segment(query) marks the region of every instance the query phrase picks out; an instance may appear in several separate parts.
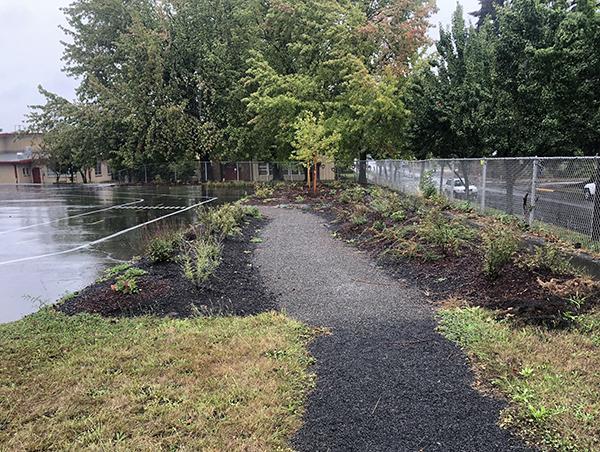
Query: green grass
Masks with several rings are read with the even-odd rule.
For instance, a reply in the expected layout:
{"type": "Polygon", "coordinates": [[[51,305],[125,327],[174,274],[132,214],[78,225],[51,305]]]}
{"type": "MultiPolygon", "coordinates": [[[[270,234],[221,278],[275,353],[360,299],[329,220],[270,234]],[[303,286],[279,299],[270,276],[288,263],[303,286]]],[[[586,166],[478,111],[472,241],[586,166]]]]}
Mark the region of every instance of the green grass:
{"type": "Polygon", "coordinates": [[[277,313],[268,313],[246,318],[196,318],[184,320],[150,318],[110,319],[87,315],[69,317],[48,308],[17,322],[0,326],[0,450],[288,450],[288,439],[300,426],[305,392],[312,383],[312,376],[306,371],[311,361],[305,348],[311,333],[306,327],[277,313]]]}
{"type": "Polygon", "coordinates": [[[546,450],[600,450],[600,313],[590,314],[578,318],[573,328],[566,330],[549,330],[532,327],[517,327],[506,321],[497,321],[492,312],[479,308],[451,308],[440,312],[441,319],[440,330],[447,337],[456,342],[471,356],[478,375],[486,384],[494,387],[507,397],[510,406],[502,412],[502,424],[514,428],[525,437],[546,450]]]}

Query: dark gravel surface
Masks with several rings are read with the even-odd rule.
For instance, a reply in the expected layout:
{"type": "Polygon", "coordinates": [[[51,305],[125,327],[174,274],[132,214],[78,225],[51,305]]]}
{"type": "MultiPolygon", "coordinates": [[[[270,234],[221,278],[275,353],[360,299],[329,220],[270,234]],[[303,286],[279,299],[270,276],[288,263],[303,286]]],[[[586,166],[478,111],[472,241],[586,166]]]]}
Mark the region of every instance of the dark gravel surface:
{"type": "Polygon", "coordinates": [[[312,343],[311,351],[316,360],[317,385],[309,398],[304,425],[294,439],[293,445],[300,451],[402,451],[406,450],[475,451],[527,450],[523,444],[497,425],[502,402],[482,395],[472,388],[473,377],[461,351],[437,333],[433,311],[418,291],[389,276],[366,255],[333,238],[319,217],[299,210],[264,207],[263,212],[273,220],[262,231],[265,242],[257,248],[255,260],[268,287],[277,293],[282,309],[292,316],[311,325],[329,328],[332,334],[321,336],[312,343]]]}

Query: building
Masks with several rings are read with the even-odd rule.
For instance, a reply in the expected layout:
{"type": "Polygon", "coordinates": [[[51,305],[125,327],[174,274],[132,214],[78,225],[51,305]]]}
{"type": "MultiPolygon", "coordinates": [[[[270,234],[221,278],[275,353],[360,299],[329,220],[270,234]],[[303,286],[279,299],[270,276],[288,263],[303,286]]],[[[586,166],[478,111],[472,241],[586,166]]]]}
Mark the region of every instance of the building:
{"type": "MultiPolygon", "coordinates": [[[[60,182],[71,182],[69,174],[58,175],[48,167],[43,160],[39,158],[43,139],[41,134],[24,134],[15,132],[13,133],[0,133],[0,184],[44,184],[60,182]]],[[[95,168],[87,170],[87,181],[93,183],[101,183],[113,181],[112,174],[110,168],[106,162],[98,162],[95,168]]],[[[82,183],[81,174],[77,173],[73,182],[82,183]]]]}

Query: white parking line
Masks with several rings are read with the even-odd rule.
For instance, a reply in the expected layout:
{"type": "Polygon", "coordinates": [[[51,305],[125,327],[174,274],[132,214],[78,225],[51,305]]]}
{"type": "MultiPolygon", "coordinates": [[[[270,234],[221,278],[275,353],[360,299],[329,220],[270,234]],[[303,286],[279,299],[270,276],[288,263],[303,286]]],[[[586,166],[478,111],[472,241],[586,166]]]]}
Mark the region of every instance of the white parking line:
{"type": "Polygon", "coordinates": [[[97,244],[110,240],[119,236],[140,228],[161,220],[181,213],[211,202],[218,198],[214,197],[185,208],[160,217],[120,231],[110,235],[82,245],[66,250],[56,252],[16,259],[0,262],[0,266],[5,265],[50,257],[67,254],[73,252],[84,249],[97,244]]]}
{"type": "Polygon", "coordinates": [[[58,222],[61,221],[90,215],[122,207],[140,203],[144,201],[144,199],[140,199],[135,201],[119,205],[116,205],[105,208],[70,216],[65,217],[31,225],[21,227],[9,230],[4,231],[0,231],[0,235],[2,235],[27,229],[33,228],[58,222]]]}

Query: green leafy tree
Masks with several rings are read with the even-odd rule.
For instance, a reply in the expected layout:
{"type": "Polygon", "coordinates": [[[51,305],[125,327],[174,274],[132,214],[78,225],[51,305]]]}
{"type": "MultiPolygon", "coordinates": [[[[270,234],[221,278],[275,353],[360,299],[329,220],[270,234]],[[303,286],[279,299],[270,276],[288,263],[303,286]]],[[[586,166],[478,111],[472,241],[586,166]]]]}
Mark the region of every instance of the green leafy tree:
{"type": "Polygon", "coordinates": [[[340,135],[336,132],[332,132],[326,127],[324,117],[321,112],[316,118],[311,111],[303,113],[296,122],[294,138],[292,142],[293,151],[292,158],[302,162],[303,166],[307,169],[309,188],[311,184],[311,168],[312,170],[312,189],[315,194],[317,190],[318,165],[325,162],[330,162],[334,160],[339,147],[340,135]]]}

